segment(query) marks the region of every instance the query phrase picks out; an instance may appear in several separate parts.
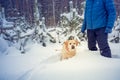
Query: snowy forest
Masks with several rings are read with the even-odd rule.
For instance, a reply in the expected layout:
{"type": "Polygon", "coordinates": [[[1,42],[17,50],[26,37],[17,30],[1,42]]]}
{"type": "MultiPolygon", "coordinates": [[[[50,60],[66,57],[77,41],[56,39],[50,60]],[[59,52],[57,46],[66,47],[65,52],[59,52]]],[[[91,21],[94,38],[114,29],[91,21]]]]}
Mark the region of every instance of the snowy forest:
{"type": "Polygon", "coordinates": [[[117,16],[112,33],[109,34],[109,39],[108,39],[112,53],[112,58],[110,59],[101,56],[99,52],[100,51],[92,52],[88,50],[87,49],[87,40],[86,31],[83,35],[81,32],[81,29],[84,18],[84,16],[85,0],[5,0],[0,0],[0,80],[81,80],[120,80],[120,76],[119,75],[120,71],[119,66],[120,68],[120,0],[114,0],[115,3],[117,16]],[[78,52],[76,56],[70,59],[62,61],[59,60],[60,55],[60,51],[65,40],[69,39],[72,35],[73,36],[81,43],[78,47],[78,52]]]}
{"type": "MultiPolygon", "coordinates": [[[[84,18],[83,15],[84,15],[84,11],[85,1],[79,1],[81,2],[75,1],[68,1],[68,6],[68,10],[64,11],[64,8],[61,12],[61,14],[59,14],[59,19],[56,18],[58,18],[56,12],[58,13],[55,8],[55,2],[58,3],[58,2],[53,0],[52,3],[53,4],[52,9],[53,9],[52,11],[53,17],[50,21],[52,21],[52,24],[47,24],[49,23],[48,19],[45,18],[49,16],[43,16],[42,11],[43,11],[40,3],[37,3],[40,1],[34,0],[34,2],[32,2],[33,8],[31,8],[33,12],[29,14],[32,18],[28,20],[28,18],[26,18],[26,15],[19,12],[16,7],[14,8],[8,8],[7,11],[5,7],[4,6],[3,8],[1,3],[0,12],[0,31],[1,29],[0,37],[6,41],[9,46],[14,46],[22,52],[20,53],[25,53],[25,46],[30,42],[42,44],[42,46],[46,47],[48,42],[54,43],[58,42],[62,42],[60,39],[63,37],[67,36],[68,37],[71,35],[77,36],[79,40],[83,40],[82,38],[88,39],[85,36],[85,34],[83,35],[80,34],[80,29],[82,25],[82,22],[84,18]],[[32,17],[30,14],[33,14],[32,17]],[[78,7],[78,3],[80,3],[79,5],[78,7]],[[54,35],[51,34],[54,33],[54,35]],[[9,13],[6,13],[7,12],[9,13]]],[[[117,11],[117,13],[118,17],[117,17],[115,25],[114,30],[116,33],[117,34],[111,36],[115,37],[110,41],[113,42],[119,43],[119,32],[120,30],[118,28],[120,24],[119,17],[119,11],[117,11]]],[[[11,7],[14,1],[10,0],[9,3],[11,3],[11,7]]],[[[19,4],[17,1],[16,4],[19,4]]],[[[66,9],[67,7],[67,6],[65,7],[66,9]]],[[[28,3],[27,1],[26,4],[28,3]]]]}
{"type": "MultiPolygon", "coordinates": [[[[21,53],[25,53],[26,49],[25,48],[27,45],[28,44],[32,42],[32,43],[36,43],[40,44],[45,47],[46,47],[49,42],[52,43],[57,43],[57,42],[61,43],[63,41],[59,40],[64,38],[63,37],[72,35],[77,36],[80,40],[82,37],[82,35],[80,35],[80,28],[83,20],[84,8],[85,2],[83,2],[79,5],[81,5],[81,14],[79,14],[77,8],[75,8],[73,7],[73,3],[71,0],[69,3],[69,12],[64,12],[60,14],[59,20],[60,21],[56,22],[56,18],[57,17],[53,16],[53,22],[52,26],[48,25],[46,25],[46,18],[43,16],[41,17],[40,9],[39,8],[38,1],[36,0],[34,0],[33,17],[33,22],[31,23],[26,19],[25,15],[19,15],[21,14],[18,10],[14,9],[13,8],[13,13],[17,13],[15,14],[19,16],[17,16],[7,17],[6,18],[5,9],[4,7],[1,7],[1,29],[1,35],[0,33],[1,38],[7,41],[8,46],[15,46],[19,51],[20,49],[21,53]],[[15,19],[12,19],[13,18],[15,19]]],[[[55,10],[53,6],[53,15],[55,15],[55,10]]]]}

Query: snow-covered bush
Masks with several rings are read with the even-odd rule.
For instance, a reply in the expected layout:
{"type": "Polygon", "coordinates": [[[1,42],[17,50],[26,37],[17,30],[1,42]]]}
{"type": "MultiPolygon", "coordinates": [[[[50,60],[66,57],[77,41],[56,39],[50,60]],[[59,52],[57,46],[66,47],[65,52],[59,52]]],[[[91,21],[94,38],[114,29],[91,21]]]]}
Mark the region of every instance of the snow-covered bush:
{"type": "Polygon", "coordinates": [[[83,12],[82,15],[79,15],[77,9],[75,8],[73,8],[73,3],[74,2],[70,1],[70,12],[66,13],[62,13],[61,16],[60,22],[60,26],[62,29],[61,35],[62,34],[65,36],[72,36],[70,35],[74,36],[79,37],[80,40],[82,37],[83,37],[81,33],[80,35],[81,31],[80,33],[81,29],[80,31],[84,17],[83,16],[83,12]]]}
{"type": "Polygon", "coordinates": [[[113,38],[109,41],[112,42],[119,43],[120,41],[120,17],[118,16],[117,20],[116,20],[112,34],[109,35],[113,38]]]}
{"type": "Polygon", "coordinates": [[[0,55],[6,55],[7,53],[8,46],[7,41],[0,37],[0,55]]]}

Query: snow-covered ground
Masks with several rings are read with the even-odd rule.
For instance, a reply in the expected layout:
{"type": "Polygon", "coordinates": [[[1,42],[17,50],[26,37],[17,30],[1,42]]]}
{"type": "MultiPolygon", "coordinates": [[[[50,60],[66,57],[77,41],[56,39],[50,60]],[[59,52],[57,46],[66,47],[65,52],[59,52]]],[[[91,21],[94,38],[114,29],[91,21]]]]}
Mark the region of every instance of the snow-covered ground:
{"type": "Polygon", "coordinates": [[[46,47],[42,47],[42,46],[36,43],[37,44],[30,44],[26,46],[27,51],[28,50],[25,54],[21,54],[17,49],[13,47],[10,47],[6,50],[8,51],[8,55],[7,56],[3,55],[0,56],[0,80],[120,80],[120,75],[119,77],[120,71],[120,44],[110,43],[111,51],[112,49],[112,54],[113,58],[109,58],[103,57],[99,54],[99,51],[96,51],[92,52],[87,49],[87,42],[83,41],[85,42],[81,42],[77,49],[77,53],[74,57],[67,60],[60,61],[60,50],[62,46],[62,45],[58,43],[54,44],[50,44],[46,47]]]}

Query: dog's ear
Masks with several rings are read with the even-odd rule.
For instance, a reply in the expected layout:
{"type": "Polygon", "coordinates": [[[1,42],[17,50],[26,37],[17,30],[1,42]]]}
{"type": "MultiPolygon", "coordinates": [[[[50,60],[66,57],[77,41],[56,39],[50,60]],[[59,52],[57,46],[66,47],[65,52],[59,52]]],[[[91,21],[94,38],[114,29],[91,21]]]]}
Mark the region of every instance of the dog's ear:
{"type": "Polygon", "coordinates": [[[63,43],[67,46],[68,44],[68,40],[63,43]]]}
{"type": "Polygon", "coordinates": [[[67,51],[68,49],[68,40],[63,43],[64,45],[64,47],[67,51]]]}
{"type": "Polygon", "coordinates": [[[76,45],[77,47],[80,43],[77,39],[76,41],[76,45]]]}

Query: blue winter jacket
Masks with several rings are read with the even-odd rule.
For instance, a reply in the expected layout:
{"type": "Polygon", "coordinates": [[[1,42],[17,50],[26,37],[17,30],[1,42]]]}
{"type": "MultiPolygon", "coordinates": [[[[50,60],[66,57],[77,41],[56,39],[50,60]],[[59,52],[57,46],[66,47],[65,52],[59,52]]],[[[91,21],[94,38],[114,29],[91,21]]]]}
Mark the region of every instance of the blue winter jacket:
{"type": "Polygon", "coordinates": [[[82,24],[81,32],[83,32],[87,29],[97,29],[99,28],[106,27],[106,28],[105,32],[108,33],[112,32],[112,28],[113,28],[116,17],[116,12],[114,4],[114,1],[112,0],[86,0],[85,12],[84,17],[83,26],[82,24]]]}

